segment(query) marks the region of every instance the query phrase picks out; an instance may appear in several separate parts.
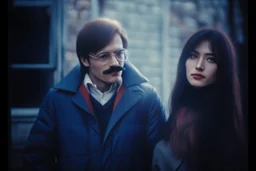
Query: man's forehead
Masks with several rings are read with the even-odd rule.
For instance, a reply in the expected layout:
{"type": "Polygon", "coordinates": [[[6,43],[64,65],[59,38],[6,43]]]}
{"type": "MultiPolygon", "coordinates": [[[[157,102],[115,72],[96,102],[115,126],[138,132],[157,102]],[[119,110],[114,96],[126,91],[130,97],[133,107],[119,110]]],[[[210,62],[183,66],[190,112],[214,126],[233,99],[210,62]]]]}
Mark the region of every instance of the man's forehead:
{"type": "Polygon", "coordinates": [[[106,52],[114,52],[118,50],[118,49],[122,49],[123,47],[123,43],[120,35],[116,33],[113,37],[109,44],[95,54],[98,54],[106,52]]]}

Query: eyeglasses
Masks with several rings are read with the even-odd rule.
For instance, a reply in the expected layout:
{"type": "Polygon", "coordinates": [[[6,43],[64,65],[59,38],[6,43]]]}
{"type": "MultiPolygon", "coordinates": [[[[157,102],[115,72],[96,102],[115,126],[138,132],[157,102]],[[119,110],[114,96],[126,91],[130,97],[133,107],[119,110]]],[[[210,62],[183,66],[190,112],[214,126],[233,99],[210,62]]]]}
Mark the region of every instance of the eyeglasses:
{"type": "Polygon", "coordinates": [[[125,49],[118,49],[117,51],[113,52],[104,52],[99,54],[95,56],[88,54],[88,56],[98,61],[103,64],[105,64],[109,62],[113,55],[114,53],[114,55],[117,60],[117,61],[122,62],[127,59],[127,50],[125,49]]]}

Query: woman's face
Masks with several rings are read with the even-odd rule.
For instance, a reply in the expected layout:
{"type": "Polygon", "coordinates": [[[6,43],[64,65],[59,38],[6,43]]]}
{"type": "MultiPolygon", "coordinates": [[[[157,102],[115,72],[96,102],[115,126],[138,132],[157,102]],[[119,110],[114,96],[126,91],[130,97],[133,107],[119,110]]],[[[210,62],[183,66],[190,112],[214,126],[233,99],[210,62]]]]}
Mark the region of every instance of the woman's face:
{"type": "Polygon", "coordinates": [[[216,78],[217,68],[216,57],[215,59],[214,55],[210,49],[210,42],[208,41],[202,41],[190,54],[187,60],[185,65],[186,67],[186,75],[187,79],[191,86],[196,87],[204,87],[211,84],[215,82],[216,78]]]}

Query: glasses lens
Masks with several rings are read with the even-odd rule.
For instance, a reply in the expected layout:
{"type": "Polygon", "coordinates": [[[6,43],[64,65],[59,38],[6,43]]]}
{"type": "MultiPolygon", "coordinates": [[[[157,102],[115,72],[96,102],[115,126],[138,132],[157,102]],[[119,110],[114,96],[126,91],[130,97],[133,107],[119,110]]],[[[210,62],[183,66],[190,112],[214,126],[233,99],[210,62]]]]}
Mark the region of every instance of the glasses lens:
{"type": "Polygon", "coordinates": [[[115,52],[115,57],[116,55],[117,60],[122,61],[125,59],[125,50],[121,49],[123,50],[117,50],[119,51],[115,52]]]}
{"type": "MultiPolygon", "coordinates": [[[[110,52],[107,52],[99,54],[99,55],[93,59],[97,59],[99,62],[103,63],[106,63],[112,58],[113,54],[110,52]]],[[[126,58],[126,50],[124,49],[119,49],[121,50],[116,50],[118,51],[114,52],[114,56],[115,56],[117,60],[121,62],[125,60],[126,58]]]]}
{"type": "Polygon", "coordinates": [[[102,62],[107,61],[108,61],[111,56],[111,54],[109,53],[102,53],[104,54],[99,54],[97,57],[98,60],[102,62]]]}

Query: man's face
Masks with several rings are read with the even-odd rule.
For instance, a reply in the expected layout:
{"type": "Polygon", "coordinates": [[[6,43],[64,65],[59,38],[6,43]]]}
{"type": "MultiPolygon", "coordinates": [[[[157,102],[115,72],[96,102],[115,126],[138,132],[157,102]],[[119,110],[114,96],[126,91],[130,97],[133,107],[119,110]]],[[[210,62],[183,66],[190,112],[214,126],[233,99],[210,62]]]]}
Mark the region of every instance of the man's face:
{"type": "Polygon", "coordinates": [[[115,65],[124,66],[124,61],[118,61],[114,54],[114,52],[124,48],[123,47],[122,40],[119,34],[115,34],[113,38],[109,44],[107,46],[96,53],[91,53],[90,56],[91,56],[88,62],[88,59],[82,59],[82,63],[87,67],[89,67],[89,75],[93,83],[96,84],[99,89],[105,89],[107,90],[111,84],[116,83],[121,81],[121,79],[122,71],[117,72],[113,72],[109,74],[103,74],[103,71],[107,70],[109,67],[115,65]],[[105,53],[110,53],[108,52],[113,52],[112,57],[107,60],[108,61],[103,62],[99,60],[94,58],[100,56],[105,53]]]}
{"type": "Polygon", "coordinates": [[[204,87],[211,84],[215,82],[216,79],[217,67],[216,59],[210,49],[209,50],[210,45],[209,41],[203,41],[195,48],[193,52],[192,51],[186,62],[186,73],[187,79],[190,84],[195,87],[204,87]]]}

